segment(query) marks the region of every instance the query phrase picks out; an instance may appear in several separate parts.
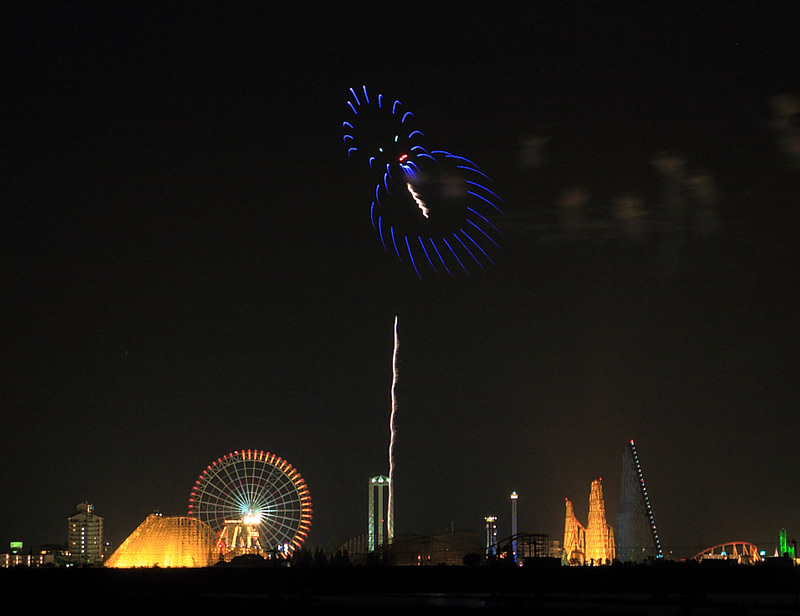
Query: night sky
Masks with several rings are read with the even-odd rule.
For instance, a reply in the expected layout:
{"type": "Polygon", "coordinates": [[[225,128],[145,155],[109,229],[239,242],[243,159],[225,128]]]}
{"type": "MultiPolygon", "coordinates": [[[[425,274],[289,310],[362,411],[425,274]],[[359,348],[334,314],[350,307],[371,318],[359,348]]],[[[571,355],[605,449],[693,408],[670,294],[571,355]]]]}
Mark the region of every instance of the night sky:
{"type": "Polygon", "coordinates": [[[585,524],[591,480],[603,476],[609,522],[617,513],[623,448],[635,438],[664,548],[682,557],[724,541],[752,541],[772,553],[781,527],[800,538],[798,440],[800,333],[798,250],[800,167],[783,151],[772,122],[772,96],[799,92],[796,3],[663,4],[645,10],[640,3],[527,3],[524,7],[438,3],[333,3],[277,9],[264,3],[228,3],[204,10],[194,4],[63,7],[42,3],[5,4],[0,21],[3,135],[0,216],[0,424],[5,462],[0,467],[0,550],[14,539],[33,545],[66,541],[66,518],[76,503],[89,501],[105,519],[107,538],[116,546],[153,510],[184,516],[193,482],[208,463],[235,449],[264,449],[291,461],[308,483],[315,509],[308,545],[331,547],[367,530],[367,478],[387,473],[393,321],[398,314],[400,338],[396,459],[396,532],[426,534],[483,526],[484,515],[498,515],[500,537],[510,534],[510,491],[519,492],[519,530],[562,539],[565,496],[585,524]],[[346,156],[341,131],[349,88],[363,85],[404,102],[432,142],[481,164],[505,200],[504,249],[496,267],[466,280],[425,280],[384,252],[368,216],[374,176],[346,156]],[[699,234],[690,215],[665,228],[665,187],[652,160],[666,150],[683,157],[689,170],[709,173],[718,191],[713,231],[699,234]],[[611,214],[615,197],[637,193],[648,220],[640,238],[625,236],[611,214]],[[562,225],[557,204],[575,186],[587,193],[585,225],[579,232],[562,225]],[[525,165],[521,143],[532,136],[545,138],[541,166],[525,165]]]}

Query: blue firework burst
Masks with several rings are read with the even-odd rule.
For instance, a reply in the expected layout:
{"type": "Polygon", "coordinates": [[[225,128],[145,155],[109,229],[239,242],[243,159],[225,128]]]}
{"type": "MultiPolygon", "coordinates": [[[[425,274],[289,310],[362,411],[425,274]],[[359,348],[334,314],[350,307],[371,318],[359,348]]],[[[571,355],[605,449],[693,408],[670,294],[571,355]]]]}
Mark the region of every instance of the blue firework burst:
{"type": "Polygon", "coordinates": [[[414,116],[395,100],[390,106],[382,95],[371,97],[365,86],[360,90],[350,89],[351,98],[347,102],[352,118],[344,123],[347,155],[365,157],[376,179],[370,211],[371,221],[385,250],[412,268],[420,279],[430,275],[456,276],[473,274],[495,264],[500,249],[501,237],[498,222],[503,215],[503,201],[494,188],[492,181],[473,161],[444,150],[429,150],[422,143],[424,135],[412,125],[414,116]]]}
{"type": "Polygon", "coordinates": [[[415,145],[420,144],[425,135],[413,126],[415,115],[398,100],[388,99],[380,93],[370,94],[366,86],[359,89],[350,88],[350,96],[347,101],[348,119],[343,122],[343,140],[348,156],[363,158],[372,170],[377,171],[383,169],[386,164],[397,160],[400,155],[415,145]]]}

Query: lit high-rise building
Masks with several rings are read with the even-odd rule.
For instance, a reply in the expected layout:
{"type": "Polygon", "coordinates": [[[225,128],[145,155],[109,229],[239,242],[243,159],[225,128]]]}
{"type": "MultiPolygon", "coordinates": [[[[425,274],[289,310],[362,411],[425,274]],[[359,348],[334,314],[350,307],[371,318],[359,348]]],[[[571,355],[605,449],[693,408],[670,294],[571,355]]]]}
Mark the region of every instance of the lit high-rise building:
{"type": "Polygon", "coordinates": [[[68,518],[68,547],[71,563],[78,565],[102,565],[103,557],[103,518],[95,514],[93,505],[86,503],[81,503],[76,506],[75,512],[68,518]]]}
{"type": "Polygon", "coordinates": [[[497,516],[485,516],[486,530],[486,552],[487,556],[493,555],[497,555],[497,516]]]}
{"type": "Polygon", "coordinates": [[[621,482],[620,506],[617,518],[617,556],[623,562],[642,562],[655,558],[661,558],[663,554],[646,486],[634,441],[632,439],[624,449],[621,482]]]}
{"type": "Polygon", "coordinates": [[[385,514],[388,512],[388,491],[390,483],[390,479],[385,476],[376,476],[369,479],[369,514],[368,547],[370,552],[374,551],[384,544],[384,542],[390,542],[393,538],[393,529],[388,526],[387,518],[385,514]]]}

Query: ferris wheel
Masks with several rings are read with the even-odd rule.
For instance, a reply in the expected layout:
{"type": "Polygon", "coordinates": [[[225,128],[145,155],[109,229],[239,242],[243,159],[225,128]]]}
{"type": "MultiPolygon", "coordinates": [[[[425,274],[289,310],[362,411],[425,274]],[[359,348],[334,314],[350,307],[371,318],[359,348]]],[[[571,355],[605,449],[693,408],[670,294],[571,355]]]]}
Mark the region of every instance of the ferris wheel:
{"type": "Polygon", "coordinates": [[[227,454],[208,465],[196,481],[189,498],[188,515],[206,523],[219,534],[218,546],[222,554],[259,553],[278,554],[286,558],[302,545],[309,531],[312,514],[310,494],[304,481],[296,469],[286,461],[271,453],[257,450],[241,450],[227,454]]]}

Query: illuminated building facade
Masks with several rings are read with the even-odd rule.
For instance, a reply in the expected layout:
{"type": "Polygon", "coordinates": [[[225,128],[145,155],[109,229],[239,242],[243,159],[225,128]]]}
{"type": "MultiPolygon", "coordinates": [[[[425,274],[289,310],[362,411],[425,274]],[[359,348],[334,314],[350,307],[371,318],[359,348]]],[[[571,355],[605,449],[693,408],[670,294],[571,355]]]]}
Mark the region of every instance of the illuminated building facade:
{"type": "Polygon", "coordinates": [[[71,562],[76,565],[100,566],[103,561],[103,518],[95,514],[93,505],[86,503],[81,503],[76,506],[75,512],[68,518],[68,549],[71,555],[71,562]]]}
{"type": "Polygon", "coordinates": [[[497,516],[485,516],[486,530],[486,556],[497,556],[497,516]]]}
{"type": "Polygon", "coordinates": [[[572,503],[569,499],[565,499],[566,509],[564,543],[564,559],[567,564],[575,565],[584,564],[598,565],[609,564],[615,559],[616,551],[614,532],[613,528],[607,524],[602,486],[602,478],[592,481],[590,492],[589,503],[588,523],[585,528],[576,518],[572,503]]]}
{"type": "Polygon", "coordinates": [[[374,551],[384,544],[386,541],[390,542],[393,538],[393,528],[388,525],[386,514],[388,511],[388,503],[387,499],[390,485],[390,479],[385,476],[376,476],[369,479],[369,515],[368,538],[368,547],[370,552],[374,551]]]}
{"type": "Polygon", "coordinates": [[[10,542],[10,552],[0,554],[0,567],[4,568],[21,567],[35,568],[40,567],[68,567],[73,566],[66,544],[44,544],[34,550],[29,548],[23,549],[22,542],[10,542]]]}
{"type": "Polygon", "coordinates": [[[216,543],[217,536],[210,526],[198,519],[186,516],[164,517],[155,512],[146,518],[106,561],[105,566],[112,568],[153,567],[206,567],[215,564],[218,559],[216,543]]]}
{"type": "Polygon", "coordinates": [[[663,554],[648,494],[635,444],[632,439],[624,450],[621,481],[621,492],[620,507],[617,519],[617,558],[623,562],[643,562],[656,558],[662,558],[663,554]]]}
{"type": "Polygon", "coordinates": [[[0,568],[6,568],[27,567],[31,568],[42,567],[67,566],[71,565],[65,545],[61,544],[51,545],[42,545],[37,550],[27,549],[23,549],[23,543],[18,541],[12,541],[9,545],[9,552],[0,554],[0,568]]]}
{"type": "Polygon", "coordinates": [[[41,553],[33,554],[6,553],[0,555],[0,567],[5,568],[28,567],[34,568],[41,567],[50,567],[56,565],[56,558],[54,554],[41,553]]]}

